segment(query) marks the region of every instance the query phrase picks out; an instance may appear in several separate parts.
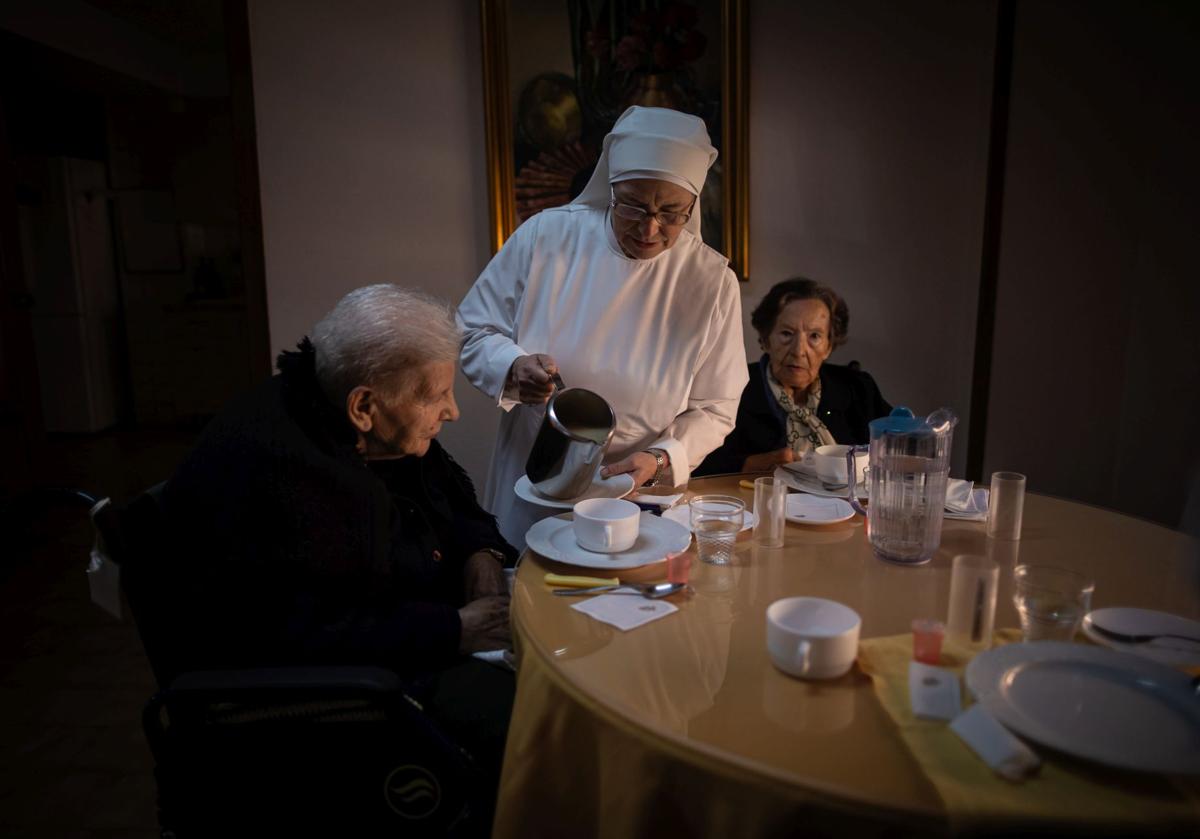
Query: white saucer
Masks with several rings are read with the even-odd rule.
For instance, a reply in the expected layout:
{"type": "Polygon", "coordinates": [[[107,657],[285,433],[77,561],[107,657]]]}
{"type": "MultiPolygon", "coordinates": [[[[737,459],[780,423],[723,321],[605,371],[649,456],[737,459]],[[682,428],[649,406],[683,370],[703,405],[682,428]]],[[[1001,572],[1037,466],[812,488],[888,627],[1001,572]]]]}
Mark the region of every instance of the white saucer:
{"type": "Polygon", "coordinates": [[[966,666],[967,687],[984,708],[1012,731],[1052,748],[1111,766],[1148,772],[1200,773],[1200,704],[1187,674],[1146,659],[1099,647],[1061,642],[1041,641],[1011,644],[980,653],[966,666]]]}
{"type": "Polygon", "coordinates": [[[1200,622],[1164,612],[1137,608],[1107,608],[1092,611],[1083,618],[1081,628],[1085,636],[1096,643],[1123,652],[1131,653],[1174,667],[1200,667],[1200,643],[1174,638],[1164,638],[1142,643],[1125,643],[1111,639],[1093,628],[1093,621],[1106,629],[1130,635],[1170,633],[1200,638],[1200,622]]]}
{"type": "Polygon", "coordinates": [[[522,475],[515,483],[514,490],[517,495],[524,500],[537,505],[561,509],[572,509],[576,503],[589,498],[622,498],[634,489],[633,477],[627,473],[605,479],[596,477],[589,488],[582,494],[574,498],[561,500],[543,496],[534,489],[527,475],[522,475]]]}
{"type": "Polygon", "coordinates": [[[584,567],[617,570],[630,569],[664,561],[669,553],[677,553],[687,549],[691,541],[691,532],[674,521],[664,519],[644,511],[640,517],[638,538],[630,550],[610,554],[588,551],[577,544],[570,518],[562,516],[547,518],[537,522],[526,532],[526,543],[529,548],[545,558],[584,567]]]}
{"type": "Polygon", "coordinates": [[[827,524],[845,521],[854,517],[855,511],[849,503],[841,498],[823,497],[801,493],[793,493],[786,496],[785,517],[788,521],[801,524],[827,524]]]}
{"type": "MultiPolygon", "coordinates": [[[[774,477],[784,480],[791,488],[801,492],[821,497],[845,499],[848,489],[845,485],[836,489],[829,489],[813,474],[802,468],[798,469],[792,468],[794,464],[785,464],[776,468],[774,477]]],[[[860,482],[856,487],[857,495],[860,500],[865,500],[868,496],[867,484],[860,482]]]]}
{"type": "MultiPolygon", "coordinates": [[[[690,510],[687,504],[682,504],[662,512],[662,518],[666,518],[677,523],[686,528],[691,532],[690,517],[690,510]]],[[[743,516],[743,524],[741,530],[746,530],[754,527],[757,522],[757,516],[752,510],[745,510],[743,516]]]]}

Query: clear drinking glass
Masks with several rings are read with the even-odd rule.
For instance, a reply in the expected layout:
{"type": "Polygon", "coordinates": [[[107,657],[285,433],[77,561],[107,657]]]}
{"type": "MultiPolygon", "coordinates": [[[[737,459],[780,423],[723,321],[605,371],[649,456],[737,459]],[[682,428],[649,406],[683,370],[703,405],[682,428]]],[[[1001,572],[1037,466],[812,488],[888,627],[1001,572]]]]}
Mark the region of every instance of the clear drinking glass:
{"type": "Polygon", "coordinates": [[[776,548],[784,546],[785,514],[787,483],[781,479],[770,477],[759,477],[754,480],[754,512],[757,518],[754,526],[753,541],[761,547],[776,548]]]}
{"type": "Polygon", "coordinates": [[[1020,473],[1010,472],[995,472],[992,476],[989,495],[989,510],[987,522],[987,536],[999,540],[1020,540],[1021,533],[1026,477],[1020,473]]]}
{"type": "Polygon", "coordinates": [[[999,565],[993,560],[985,556],[971,555],[958,555],[953,558],[948,610],[946,622],[946,632],[962,644],[979,649],[986,649],[991,647],[999,577],[999,565]]]}
{"type": "Polygon", "coordinates": [[[732,496],[718,495],[700,495],[692,498],[689,503],[691,526],[696,538],[697,552],[701,561],[711,564],[724,565],[731,561],[735,540],[743,525],[745,505],[741,499],[732,496]]]}
{"type": "Polygon", "coordinates": [[[1084,615],[1090,610],[1091,598],[1094,588],[1094,582],[1078,572],[1054,566],[1023,564],[1014,568],[1014,603],[1019,613],[1024,641],[1047,640],[1071,641],[1084,615]]]}

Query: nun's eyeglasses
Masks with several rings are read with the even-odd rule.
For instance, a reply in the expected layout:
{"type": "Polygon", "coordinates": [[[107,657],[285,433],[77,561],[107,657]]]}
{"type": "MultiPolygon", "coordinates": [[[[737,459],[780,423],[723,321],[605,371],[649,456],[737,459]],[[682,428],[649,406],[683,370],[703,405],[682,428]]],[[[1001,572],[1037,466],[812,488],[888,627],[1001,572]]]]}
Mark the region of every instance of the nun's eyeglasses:
{"type": "Polygon", "coordinates": [[[614,192],[610,186],[610,204],[615,215],[623,219],[640,223],[648,218],[652,218],[662,227],[670,227],[681,226],[687,223],[691,217],[695,202],[695,198],[687,212],[664,212],[650,213],[642,208],[617,202],[614,192]]]}

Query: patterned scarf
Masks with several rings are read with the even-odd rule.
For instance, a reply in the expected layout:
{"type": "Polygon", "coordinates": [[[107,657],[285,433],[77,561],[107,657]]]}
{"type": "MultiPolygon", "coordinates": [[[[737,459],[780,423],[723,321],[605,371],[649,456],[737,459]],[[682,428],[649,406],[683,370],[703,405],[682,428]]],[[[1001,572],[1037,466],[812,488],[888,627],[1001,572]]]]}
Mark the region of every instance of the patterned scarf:
{"type": "Polygon", "coordinates": [[[769,387],[786,414],[786,438],[788,446],[799,456],[821,445],[836,444],[835,439],[818,416],[817,411],[821,394],[821,383],[818,377],[809,388],[805,402],[799,405],[795,404],[788,389],[777,380],[771,371],[769,363],[764,363],[769,387]]]}

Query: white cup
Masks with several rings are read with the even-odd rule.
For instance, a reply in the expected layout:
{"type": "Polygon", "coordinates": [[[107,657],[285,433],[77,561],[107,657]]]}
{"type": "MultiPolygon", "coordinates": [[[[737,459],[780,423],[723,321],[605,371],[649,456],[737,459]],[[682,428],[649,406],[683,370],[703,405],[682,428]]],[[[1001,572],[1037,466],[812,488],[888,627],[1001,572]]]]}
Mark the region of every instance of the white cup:
{"type": "Polygon", "coordinates": [[[848,672],[856,657],[861,620],[854,610],[836,601],[810,597],[793,597],[774,601],[766,611],[768,653],[774,664],[785,673],[807,679],[830,679],[839,677],[848,672]]]}
{"type": "MultiPolygon", "coordinates": [[[[831,444],[817,447],[813,455],[813,464],[818,477],[823,484],[832,487],[847,486],[848,480],[846,465],[846,455],[851,447],[849,445],[831,444]]],[[[863,451],[855,454],[856,479],[861,485],[865,480],[865,471],[869,462],[869,452],[863,451]]]]}
{"type": "Polygon", "coordinates": [[[573,527],[577,543],[586,550],[604,553],[614,553],[629,549],[636,541],[639,531],[640,509],[634,503],[621,499],[597,498],[584,500],[574,505],[573,527]]]}

